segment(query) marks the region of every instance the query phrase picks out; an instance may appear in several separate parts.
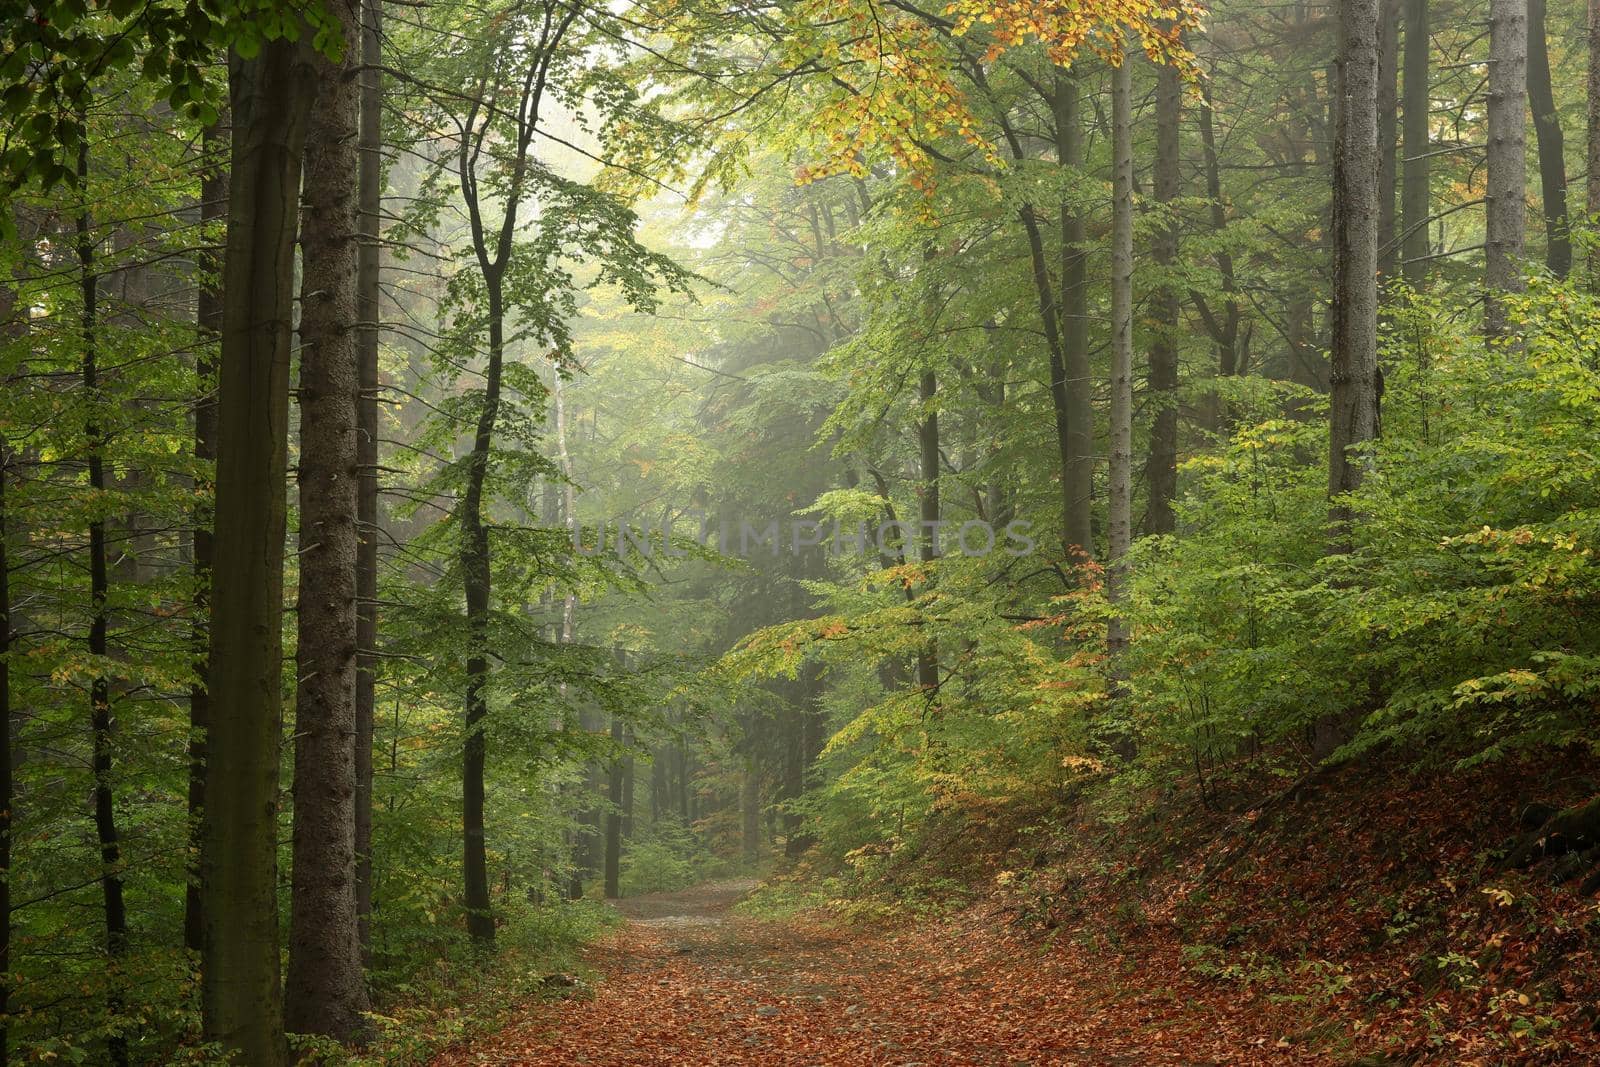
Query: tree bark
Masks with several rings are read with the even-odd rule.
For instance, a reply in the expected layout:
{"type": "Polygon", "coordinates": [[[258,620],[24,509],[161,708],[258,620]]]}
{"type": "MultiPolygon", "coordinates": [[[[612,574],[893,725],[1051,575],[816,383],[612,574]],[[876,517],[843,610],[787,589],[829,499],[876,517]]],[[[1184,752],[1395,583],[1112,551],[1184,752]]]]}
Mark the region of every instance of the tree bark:
{"type": "MultiPolygon", "coordinates": [[[[112,1020],[107,1042],[108,1061],[117,1066],[128,1063],[127,1040],[122,1028],[121,966],[128,949],[128,929],[112,780],[112,716],[109,678],[102,668],[108,657],[108,569],[104,512],[106,487],[104,456],[106,443],[98,409],[103,403],[98,378],[98,300],[100,280],[95,271],[95,243],[87,205],[76,215],[76,246],[81,294],[82,385],[88,414],[85,429],[89,486],[93,499],[89,524],[90,625],[86,650],[100,665],[90,684],[94,821],[99,849],[109,988],[107,1008],[112,1020]]],[[[85,138],[79,145],[77,172],[80,195],[89,197],[89,142],[85,138]]]]}
{"type": "Polygon", "coordinates": [[[357,201],[359,101],[358,0],[332,0],[327,10],[339,20],[347,46],[339,63],[318,57],[316,101],[305,144],[301,229],[302,246],[299,499],[300,503],[296,710],[294,736],[292,875],[288,967],[285,988],[286,1025],[291,1031],[350,1041],[361,1031],[367,1003],[355,906],[355,716],[357,524],[357,406],[359,371],[357,332],[357,201]]]}
{"type": "Polygon", "coordinates": [[[9,576],[8,533],[5,491],[10,472],[10,455],[4,443],[0,441],[0,1067],[9,1063],[9,1016],[11,924],[11,893],[12,812],[14,803],[13,754],[11,719],[10,667],[12,648],[12,627],[9,576]]]}
{"type": "Polygon", "coordinates": [[[370,952],[370,916],[372,908],[372,843],[373,743],[378,630],[377,599],[379,514],[378,505],[379,419],[378,415],[380,284],[380,216],[382,205],[382,119],[383,85],[381,69],[382,0],[365,0],[363,7],[358,229],[360,244],[357,263],[358,366],[357,435],[357,519],[359,539],[356,563],[357,628],[357,671],[355,683],[355,797],[356,911],[359,939],[364,955],[370,952]]]}
{"type": "MultiPolygon", "coordinates": [[[[208,499],[214,491],[217,425],[217,359],[214,347],[219,343],[222,323],[222,256],[208,244],[196,255],[199,278],[196,313],[200,345],[196,360],[198,391],[194,416],[194,455],[203,480],[197,487],[197,498],[207,502],[196,504],[192,537],[194,591],[192,634],[194,653],[194,680],[190,688],[190,727],[187,805],[192,856],[185,896],[184,945],[190,952],[202,952],[204,936],[199,863],[201,828],[206,772],[205,737],[210,724],[209,671],[209,624],[213,553],[212,510],[208,499]]],[[[224,119],[202,131],[201,222],[207,228],[227,215],[227,170],[221,157],[224,119]]]]}
{"type": "Polygon", "coordinates": [[[281,725],[282,611],[286,500],[288,397],[296,225],[306,118],[314,95],[315,71],[308,35],[298,42],[265,42],[254,59],[230,59],[232,143],[219,395],[210,678],[212,721],[207,737],[207,788],[202,820],[202,906],[205,930],[202,989],[204,1035],[254,1067],[274,1067],[284,1062],[276,861],[278,764],[281,725]]]}
{"type": "MultiPolygon", "coordinates": [[[[1242,373],[1238,341],[1240,312],[1233,258],[1223,243],[1215,254],[1224,304],[1221,321],[1214,316],[1207,317],[1207,325],[1216,348],[1218,376],[1226,378],[1242,373]]],[[[1220,164],[1215,135],[1211,94],[1208,82],[1201,82],[1202,105],[1199,117],[1203,165],[1212,234],[1221,237],[1227,226],[1227,210],[1223,195],[1220,164]]],[[[1228,419],[1219,398],[1213,393],[1208,420],[1212,430],[1221,430],[1228,419]]]]}
{"type": "Polygon", "coordinates": [[[1527,0],[1491,0],[1488,92],[1485,260],[1485,334],[1492,338],[1504,337],[1510,329],[1503,294],[1521,292],[1526,220],[1525,126],[1526,122],[1527,0]]]}
{"type": "Polygon", "coordinates": [[[1149,350],[1149,388],[1154,409],[1146,474],[1148,501],[1144,527],[1147,533],[1171,533],[1174,528],[1173,500],[1176,494],[1178,437],[1177,389],[1179,376],[1178,355],[1181,306],[1179,286],[1174,276],[1178,261],[1179,229],[1175,203],[1181,191],[1179,141],[1182,106],[1182,84],[1177,67],[1164,63],[1157,71],[1156,120],[1156,151],[1153,180],[1155,198],[1167,214],[1153,241],[1153,258],[1162,276],[1161,288],[1155,298],[1155,328],[1149,350]]]}
{"type": "MultiPolygon", "coordinates": [[[[923,414],[918,424],[920,521],[919,558],[924,564],[932,563],[939,555],[937,532],[940,519],[940,446],[938,418],[934,405],[937,401],[937,377],[933,371],[924,371],[919,378],[919,397],[923,414]]],[[[930,697],[936,692],[939,680],[938,653],[936,642],[925,637],[917,659],[918,684],[930,697]]]]}
{"type": "MultiPolygon", "coordinates": [[[[1341,0],[1337,76],[1338,98],[1335,134],[1333,208],[1334,275],[1331,358],[1329,495],[1336,498],[1360,485],[1365,463],[1352,449],[1376,438],[1378,413],[1377,312],[1378,181],[1377,106],[1378,0],[1341,0]]],[[[1347,505],[1335,501],[1331,513],[1336,551],[1348,548],[1351,516],[1347,505]]]]}
{"type": "MultiPolygon", "coordinates": [[[[608,799],[611,805],[607,812],[605,826],[604,869],[604,894],[607,899],[616,899],[620,897],[620,866],[622,851],[623,759],[619,754],[611,764],[608,777],[608,799]]],[[[610,736],[614,744],[620,747],[624,742],[624,726],[620,717],[613,715],[610,731],[610,736]]]]}
{"type": "Polygon", "coordinates": [[[1396,229],[1397,144],[1399,43],[1402,0],[1380,0],[1377,85],[1378,203],[1378,273],[1380,284],[1386,286],[1397,274],[1399,250],[1396,229]]]}
{"type": "Polygon", "coordinates": [[[1429,253],[1431,106],[1429,59],[1431,49],[1428,0],[1405,0],[1404,102],[1403,121],[1404,160],[1402,199],[1402,252],[1404,277],[1413,289],[1420,288],[1427,274],[1426,258],[1429,253]]]}
{"type": "MultiPolygon", "coordinates": [[[[1113,216],[1111,246],[1111,371],[1110,466],[1108,498],[1107,596],[1114,606],[1120,603],[1125,593],[1125,557],[1131,545],[1132,471],[1132,399],[1133,347],[1132,254],[1133,193],[1131,61],[1125,60],[1112,69],[1112,200],[1113,216]]],[[[1107,646],[1114,660],[1127,645],[1127,630],[1121,617],[1114,612],[1108,623],[1107,646]]]]}
{"type": "MultiPolygon", "coordinates": [[[[1588,0],[1588,42],[1586,95],[1587,167],[1586,209],[1590,217],[1600,216],[1600,0],[1588,0]]],[[[1600,244],[1590,249],[1589,259],[1590,289],[1600,289],[1600,244]]]]}
{"type": "Polygon", "coordinates": [[[485,780],[488,659],[488,621],[491,593],[491,562],[483,500],[494,427],[499,405],[504,350],[502,279],[500,272],[491,272],[488,282],[488,360],[484,397],[468,463],[467,487],[460,510],[461,536],[461,561],[464,578],[469,649],[466,666],[465,731],[463,754],[463,848],[464,903],[469,934],[478,944],[492,944],[496,930],[491,909],[487,871],[485,827],[485,780]]]}
{"type": "Polygon", "coordinates": [[[1564,140],[1553,94],[1546,31],[1546,0],[1527,0],[1528,36],[1527,72],[1527,89],[1537,143],[1546,244],[1546,265],[1555,276],[1564,278],[1571,271],[1572,253],[1566,197],[1564,140]]]}
{"type": "MultiPolygon", "coordinates": [[[[1092,516],[1094,465],[1094,420],[1088,326],[1087,228],[1083,215],[1068,205],[1063,205],[1061,221],[1061,297],[1059,303],[1062,350],[1061,383],[1066,421],[1066,461],[1063,492],[1068,562],[1093,560],[1094,556],[1092,516]]],[[[1062,166],[1080,168],[1084,162],[1080,90],[1076,77],[1062,73],[1055,80],[1056,106],[1055,125],[1058,158],[1062,166]]]]}

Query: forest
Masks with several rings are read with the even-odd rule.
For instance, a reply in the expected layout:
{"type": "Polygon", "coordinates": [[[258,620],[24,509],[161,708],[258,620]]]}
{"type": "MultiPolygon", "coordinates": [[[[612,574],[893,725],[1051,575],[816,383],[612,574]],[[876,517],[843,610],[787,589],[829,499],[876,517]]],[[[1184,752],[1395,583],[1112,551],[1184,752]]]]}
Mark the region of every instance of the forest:
{"type": "Polygon", "coordinates": [[[1580,1064],[1600,1061],[1600,0],[776,0],[0,0],[0,1064],[656,1065],[1580,1064]]]}

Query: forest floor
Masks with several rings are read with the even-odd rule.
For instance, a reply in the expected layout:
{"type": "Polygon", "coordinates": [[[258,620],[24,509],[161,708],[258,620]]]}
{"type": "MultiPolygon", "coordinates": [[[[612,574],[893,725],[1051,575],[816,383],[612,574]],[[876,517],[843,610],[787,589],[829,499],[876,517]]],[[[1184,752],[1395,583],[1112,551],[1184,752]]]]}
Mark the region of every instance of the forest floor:
{"type": "Polygon", "coordinates": [[[974,908],[944,920],[879,929],[810,914],[777,918],[740,916],[732,907],[755,883],[730,881],[621,901],[626,925],[589,951],[596,982],[559,1002],[535,1004],[498,1035],[441,1055],[434,1067],[529,1064],[616,1067],[623,1065],[861,1065],[1011,1067],[1338,1062],[1297,1044],[1295,1014],[1248,996],[1221,999],[1176,968],[1111,966],[1097,955],[1044,947],[1036,938],[1012,930],[1005,917],[974,908]]]}

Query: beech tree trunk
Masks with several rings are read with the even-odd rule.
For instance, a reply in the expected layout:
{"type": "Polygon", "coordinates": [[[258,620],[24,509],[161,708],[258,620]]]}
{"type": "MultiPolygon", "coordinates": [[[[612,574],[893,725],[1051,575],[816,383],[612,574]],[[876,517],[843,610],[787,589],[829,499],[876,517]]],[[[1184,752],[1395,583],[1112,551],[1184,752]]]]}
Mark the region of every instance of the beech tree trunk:
{"type": "MultiPolygon", "coordinates": [[[[1125,557],[1131,544],[1132,466],[1132,380],[1133,345],[1132,330],[1133,211],[1132,108],[1131,61],[1126,60],[1112,70],[1112,201],[1113,215],[1111,245],[1111,371],[1109,509],[1108,517],[1107,596],[1115,606],[1125,594],[1125,557]]],[[[1108,624],[1107,650],[1114,659],[1122,652],[1128,640],[1124,621],[1114,613],[1108,624]]]]}
{"type": "MultiPolygon", "coordinates": [[[[608,776],[608,799],[610,804],[605,823],[604,868],[604,894],[607,899],[616,899],[620,897],[620,867],[622,848],[623,760],[619,754],[612,762],[608,776]]],[[[613,715],[610,730],[610,738],[619,747],[624,741],[624,725],[620,717],[613,715]]]]}
{"type": "MultiPolygon", "coordinates": [[[[1163,272],[1162,286],[1155,298],[1155,331],[1150,344],[1148,378],[1153,414],[1146,478],[1149,493],[1144,528],[1147,533],[1169,533],[1174,530],[1173,500],[1176,493],[1178,436],[1177,386],[1179,377],[1178,356],[1181,305],[1179,287],[1171,273],[1177,267],[1179,230],[1176,214],[1169,214],[1155,237],[1152,250],[1155,263],[1163,272]]],[[[1157,71],[1156,122],[1156,152],[1153,179],[1155,200],[1169,212],[1175,212],[1175,203],[1181,191],[1179,141],[1182,106],[1182,83],[1177,68],[1165,63],[1157,71]]]]}
{"type": "MultiPolygon", "coordinates": [[[[1068,562],[1095,558],[1092,519],[1094,465],[1094,419],[1088,324],[1087,226],[1082,214],[1069,205],[1063,205],[1061,221],[1061,294],[1059,309],[1063,353],[1061,375],[1066,425],[1066,462],[1063,491],[1068,562]]],[[[1080,168],[1084,162],[1080,88],[1074,75],[1058,75],[1056,82],[1056,131],[1058,158],[1062,166],[1080,168]]]]}
{"type": "Polygon", "coordinates": [[[1510,328],[1502,294],[1521,291],[1526,221],[1525,134],[1528,0],[1491,0],[1487,123],[1485,273],[1485,334],[1492,338],[1505,336],[1510,328]]]}
{"type": "Polygon", "coordinates": [[[1425,259],[1429,252],[1431,101],[1429,74],[1430,38],[1428,0],[1405,0],[1404,100],[1403,117],[1404,156],[1402,199],[1402,253],[1404,277],[1413,288],[1419,288],[1428,273],[1425,259]]]}
{"type": "Polygon", "coordinates": [[[479,945],[493,944],[495,927],[490,904],[485,835],[485,781],[488,656],[488,620],[491,592],[491,561],[483,498],[493,434],[500,398],[504,340],[502,277],[496,270],[488,278],[488,362],[484,395],[469,461],[467,486],[460,510],[461,536],[461,561],[464,578],[469,649],[466,666],[465,731],[463,754],[463,854],[464,901],[469,934],[479,945]]]}
{"type": "Polygon", "coordinates": [[[1527,0],[1528,35],[1527,88],[1537,142],[1546,246],[1546,266],[1556,277],[1566,277],[1573,264],[1566,196],[1564,140],[1553,94],[1546,31],[1546,0],[1527,0]]]}
{"type": "MultiPolygon", "coordinates": [[[[1360,485],[1365,463],[1351,450],[1377,437],[1378,412],[1377,315],[1378,180],[1377,103],[1378,0],[1341,0],[1339,32],[1333,202],[1334,283],[1331,346],[1329,495],[1336,498],[1360,485]]],[[[1336,551],[1348,548],[1350,512],[1346,505],[1336,502],[1331,509],[1336,551]]]]}
{"type": "Polygon", "coordinates": [[[276,1067],[284,1061],[277,885],[277,803],[281,708],[283,566],[286,517],[287,434],[295,239],[305,128],[316,85],[315,61],[305,33],[300,42],[267,41],[252,60],[233,55],[230,64],[232,142],[218,411],[217,464],[209,689],[213,717],[207,735],[207,787],[202,819],[203,1005],[204,1035],[253,1067],[276,1067]]]}
{"type": "MultiPolygon", "coordinates": [[[[937,379],[934,371],[924,371],[919,378],[919,393],[923,414],[918,426],[920,460],[919,483],[921,535],[919,539],[919,559],[924,563],[930,563],[939,556],[937,532],[941,512],[940,499],[940,451],[938,417],[934,406],[937,400],[937,379]]],[[[939,681],[938,650],[934,640],[924,639],[917,663],[918,684],[930,697],[937,689],[939,681]]]]}
{"type": "MultiPolygon", "coordinates": [[[[120,1067],[128,1062],[127,1040],[122,1028],[121,964],[128,951],[128,929],[112,781],[112,717],[109,676],[98,670],[90,684],[94,821],[99,849],[109,988],[107,1009],[112,1029],[107,1039],[107,1061],[120,1067]]],[[[89,414],[85,427],[89,488],[96,499],[89,524],[90,629],[87,638],[87,654],[103,663],[108,655],[108,571],[105,522],[102,512],[106,482],[104,466],[105,438],[97,408],[102,404],[98,380],[98,308],[99,278],[95,271],[95,243],[88,208],[82,208],[76,218],[76,240],[81,298],[82,385],[89,414]]],[[[87,138],[79,146],[77,173],[80,194],[89,197],[89,150],[87,138]]]]}
{"type": "Polygon", "coordinates": [[[1380,0],[1377,85],[1378,203],[1378,273],[1381,285],[1386,286],[1397,274],[1399,251],[1396,228],[1397,136],[1399,35],[1402,0],[1380,0]]]}
{"type": "MultiPolygon", "coordinates": [[[[1224,302],[1220,320],[1215,314],[1203,314],[1216,347],[1218,376],[1224,378],[1242,374],[1245,370],[1239,344],[1240,311],[1237,286],[1232,255],[1223,243],[1215,254],[1224,302]]],[[[1214,129],[1213,109],[1209,83],[1201,82],[1202,107],[1198,119],[1211,228],[1214,234],[1221,236],[1227,226],[1227,212],[1223,197],[1220,165],[1214,129]]],[[[1209,421],[1213,430],[1220,430],[1228,420],[1219,398],[1213,395],[1209,421]]],[[[1197,299],[1196,304],[1205,313],[1205,302],[1197,299]]]]}
{"type": "Polygon", "coordinates": [[[381,203],[383,83],[381,69],[382,0],[366,0],[363,4],[358,228],[357,293],[358,336],[357,463],[357,522],[359,539],[356,562],[357,630],[357,668],[354,697],[356,906],[358,935],[364,956],[370,951],[370,915],[372,907],[372,806],[377,620],[379,419],[378,415],[380,286],[379,240],[381,203]]]}
{"type": "MultiPolygon", "coordinates": [[[[210,720],[210,700],[208,691],[210,591],[213,553],[212,508],[207,504],[197,504],[193,520],[192,545],[195,588],[192,630],[195,678],[189,690],[190,726],[187,808],[192,856],[185,896],[184,943],[188,950],[199,953],[204,946],[199,865],[201,815],[203,810],[206,770],[206,736],[210,720]]],[[[196,255],[199,278],[196,313],[200,342],[196,363],[199,392],[194,413],[194,456],[203,469],[214,464],[216,458],[218,365],[214,346],[219,343],[222,321],[222,255],[207,246],[196,255]]],[[[202,131],[201,221],[208,228],[227,213],[227,170],[221,155],[225,150],[221,134],[225,118],[202,131]]],[[[208,476],[202,485],[197,485],[197,498],[203,499],[214,490],[214,478],[208,476]]]]}
{"type": "MultiPolygon", "coordinates": [[[[1587,163],[1586,209],[1590,217],[1600,215],[1600,0],[1588,0],[1588,52],[1586,97],[1587,163]]],[[[1600,289],[1600,244],[1591,249],[1589,257],[1590,288],[1600,289]]]]}
{"type": "Polygon", "coordinates": [[[12,836],[11,830],[14,799],[13,770],[13,749],[11,731],[10,656],[12,649],[12,629],[9,578],[8,533],[5,492],[10,460],[9,449],[0,441],[0,1067],[9,1063],[9,1016],[11,921],[11,900],[10,887],[12,836]]]}
{"type": "Polygon", "coordinates": [[[302,246],[299,499],[300,503],[296,710],[294,736],[292,876],[288,967],[285,989],[286,1026],[292,1031],[350,1041],[361,1031],[367,1004],[355,907],[355,708],[356,631],[358,316],[356,285],[358,252],[357,207],[359,88],[357,80],[359,16],[355,0],[333,0],[327,8],[341,24],[347,46],[341,63],[317,59],[317,101],[306,135],[301,227],[302,246]]]}

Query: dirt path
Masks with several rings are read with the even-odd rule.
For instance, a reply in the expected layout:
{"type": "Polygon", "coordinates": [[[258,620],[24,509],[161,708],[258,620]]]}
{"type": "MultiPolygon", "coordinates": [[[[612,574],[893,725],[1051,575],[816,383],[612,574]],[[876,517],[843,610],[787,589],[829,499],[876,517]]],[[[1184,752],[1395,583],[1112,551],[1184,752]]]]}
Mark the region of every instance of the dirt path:
{"type": "Polygon", "coordinates": [[[488,1041],[441,1056],[434,1067],[478,1065],[684,1065],[712,1067],[723,1065],[893,1065],[897,1067],[1004,1067],[1327,1063],[1269,1028],[1282,1013],[1245,1002],[1208,1004],[1176,972],[1160,982],[1081,962],[1080,956],[995,932],[1005,923],[981,916],[890,934],[805,919],[766,920],[737,917],[730,909],[753,883],[725,882],[620,902],[628,924],[590,953],[601,977],[592,995],[531,1008],[525,1019],[488,1041]]]}

